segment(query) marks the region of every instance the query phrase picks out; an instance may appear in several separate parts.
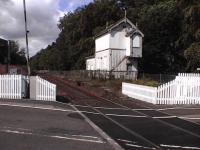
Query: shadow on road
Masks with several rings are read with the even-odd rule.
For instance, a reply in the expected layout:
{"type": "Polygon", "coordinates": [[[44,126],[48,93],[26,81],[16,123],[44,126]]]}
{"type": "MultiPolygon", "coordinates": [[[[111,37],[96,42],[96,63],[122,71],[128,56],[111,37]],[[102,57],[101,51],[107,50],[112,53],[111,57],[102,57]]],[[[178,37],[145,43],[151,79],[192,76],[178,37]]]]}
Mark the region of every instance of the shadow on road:
{"type": "Polygon", "coordinates": [[[70,100],[67,98],[63,96],[57,95],[56,97],[56,101],[64,103],[70,103],[70,100]]]}

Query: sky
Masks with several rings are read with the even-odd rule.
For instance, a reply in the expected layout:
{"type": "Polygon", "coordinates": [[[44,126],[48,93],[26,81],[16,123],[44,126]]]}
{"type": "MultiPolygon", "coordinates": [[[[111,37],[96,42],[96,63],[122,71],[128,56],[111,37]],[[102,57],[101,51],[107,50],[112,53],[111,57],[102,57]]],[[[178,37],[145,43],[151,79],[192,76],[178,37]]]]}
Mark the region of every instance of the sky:
{"type": "MultiPolygon", "coordinates": [[[[58,22],[59,18],[71,11],[72,12],[78,7],[86,5],[94,0],[26,0],[27,14],[28,25],[29,35],[29,46],[30,56],[34,55],[40,50],[55,41],[60,31],[57,27],[58,22]]],[[[23,0],[0,0],[0,38],[5,38],[3,39],[18,41],[21,48],[25,46],[25,36],[24,21],[23,4],[23,0]]]]}

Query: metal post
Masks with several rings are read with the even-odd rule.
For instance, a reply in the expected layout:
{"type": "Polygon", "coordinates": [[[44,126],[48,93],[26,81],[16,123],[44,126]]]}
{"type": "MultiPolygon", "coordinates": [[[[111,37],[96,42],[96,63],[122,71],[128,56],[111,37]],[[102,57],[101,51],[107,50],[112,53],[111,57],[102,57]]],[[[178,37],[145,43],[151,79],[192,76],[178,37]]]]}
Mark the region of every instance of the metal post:
{"type": "Polygon", "coordinates": [[[30,68],[29,53],[29,48],[28,43],[29,45],[28,40],[28,34],[29,32],[27,28],[27,23],[26,8],[26,4],[25,0],[23,0],[24,12],[25,27],[25,31],[26,41],[26,47],[27,53],[26,51],[27,55],[27,64],[28,76],[30,77],[31,72],[30,68]]]}

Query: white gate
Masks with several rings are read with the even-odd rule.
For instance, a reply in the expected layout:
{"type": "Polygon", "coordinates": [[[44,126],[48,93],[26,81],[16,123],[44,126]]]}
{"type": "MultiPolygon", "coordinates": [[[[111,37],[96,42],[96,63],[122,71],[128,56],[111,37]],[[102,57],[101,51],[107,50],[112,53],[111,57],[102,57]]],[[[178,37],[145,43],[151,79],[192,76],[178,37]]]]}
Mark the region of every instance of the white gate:
{"type": "Polygon", "coordinates": [[[140,85],[140,86],[133,84],[122,83],[122,93],[129,96],[130,97],[155,104],[169,104],[167,105],[174,104],[200,104],[200,74],[191,74],[181,73],[183,74],[178,74],[178,75],[175,80],[169,82],[160,86],[156,87],[152,87],[144,86],[140,85]]]}
{"type": "Polygon", "coordinates": [[[36,77],[31,77],[30,80],[30,98],[36,100],[55,101],[56,101],[56,85],[51,83],[46,80],[43,79],[38,76],[34,76],[36,77]]]}
{"type": "Polygon", "coordinates": [[[157,104],[200,104],[200,74],[187,74],[183,73],[178,75],[175,80],[172,81],[158,87],[157,92],[157,104]]]}
{"type": "Polygon", "coordinates": [[[0,75],[0,98],[5,99],[21,99],[26,96],[27,92],[26,91],[27,84],[27,80],[26,76],[18,75],[0,75]]]}

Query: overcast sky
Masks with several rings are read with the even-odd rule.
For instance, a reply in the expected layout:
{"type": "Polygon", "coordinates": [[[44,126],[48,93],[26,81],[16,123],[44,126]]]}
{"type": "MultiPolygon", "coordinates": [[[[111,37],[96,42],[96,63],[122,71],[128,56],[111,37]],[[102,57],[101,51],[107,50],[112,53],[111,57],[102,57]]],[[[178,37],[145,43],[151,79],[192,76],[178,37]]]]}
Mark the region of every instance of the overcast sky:
{"type": "MultiPolygon", "coordinates": [[[[76,9],[77,7],[85,5],[89,3],[94,0],[26,0],[27,10],[28,26],[29,32],[30,30],[29,37],[29,41],[30,55],[33,56],[36,52],[50,44],[55,41],[58,35],[59,31],[57,25],[59,18],[68,12],[76,9]]],[[[0,37],[5,39],[18,41],[21,47],[25,47],[25,36],[24,25],[23,4],[23,0],[0,0],[0,37]]]]}

